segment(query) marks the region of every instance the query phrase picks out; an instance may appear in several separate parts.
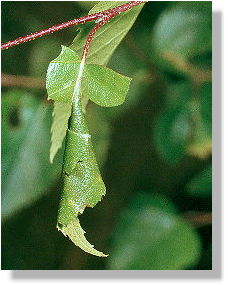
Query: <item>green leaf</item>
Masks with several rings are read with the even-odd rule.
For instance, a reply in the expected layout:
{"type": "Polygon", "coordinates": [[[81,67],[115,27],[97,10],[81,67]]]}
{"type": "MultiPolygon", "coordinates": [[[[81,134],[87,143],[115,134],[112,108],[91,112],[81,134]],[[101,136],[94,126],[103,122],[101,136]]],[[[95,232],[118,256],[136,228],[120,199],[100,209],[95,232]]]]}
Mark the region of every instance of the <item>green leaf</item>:
{"type": "Polygon", "coordinates": [[[101,252],[94,249],[94,246],[89,243],[86,239],[84,235],[85,231],[82,228],[77,218],[74,218],[70,223],[65,226],[60,226],[62,227],[57,226],[58,230],[60,230],[65,236],[69,236],[69,237],[75,245],[79,247],[84,250],[84,251],[93,255],[102,257],[106,257],[109,255],[106,255],[101,252]]]}
{"type": "Polygon", "coordinates": [[[159,205],[156,200],[154,206],[152,200],[150,206],[147,201],[144,206],[141,204],[140,209],[132,207],[123,212],[116,227],[113,239],[113,245],[109,259],[109,269],[114,270],[178,270],[185,269],[197,263],[200,254],[201,244],[197,233],[179,216],[170,212],[169,209],[164,207],[164,203],[159,205]]]}
{"type": "MultiPolygon", "coordinates": [[[[129,88],[131,79],[125,76],[119,74],[105,67],[91,64],[87,64],[84,68],[82,86],[82,92],[93,101],[97,104],[107,107],[116,106],[122,104],[124,101],[129,88]]],[[[47,73],[47,88],[49,99],[52,99],[56,101],[71,103],[78,74],[80,62],[78,56],[70,49],[63,46],[60,55],[50,63],[47,73]]]]}
{"type": "Polygon", "coordinates": [[[96,3],[100,1],[77,1],[77,5],[81,6],[82,8],[88,11],[88,9],[90,9],[96,4],[98,4],[96,3]]]}
{"type": "Polygon", "coordinates": [[[148,72],[144,69],[138,69],[134,74],[126,99],[122,105],[120,106],[114,107],[110,109],[105,109],[97,107],[101,110],[101,112],[109,122],[112,125],[112,121],[117,119],[124,115],[124,114],[128,112],[132,112],[132,109],[136,107],[142,100],[142,94],[147,94],[150,89],[150,81],[146,79],[148,79],[148,72]]]}
{"type": "MultiPolygon", "coordinates": [[[[36,44],[31,46],[31,51],[28,56],[29,56],[28,60],[29,66],[29,74],[35,77],[42,77],[43,79],[44,73],[44,72],[47,68],[47,64],[58,54],[59,50],[59,42],[58,38],[54,38],[54,37],[50,38],[46,37],[45,41],[37,41],[36,44]]],[[[30,29],[36,29],[35,27],[31,27],[30,29]]],[[[43,24],[41,23],[36,27],[38,27],[43,24]]]]}
{"type": "Polygon", "coordinates": [[[22,92],[18,90],[14,90],[9,93],[5,93],[2,102],[2,177],[4,181],[8,175],[13,164],[15,157],[14,151],[16,146],[21,147],[23,143],[23,139],[26,135],[26,132],[29,126],[29,123],[33,115],[36,111],[38,105],[38,101],[33,98],[30,94],[26,92],[22,92]],[[9,141],[12,144],[8,144],[9,141]]]}
{"type": "Polygon", "coordinates": [[[212,167],[211,165],[205,169],[190,180],[190,181],[186,186],[186,190],[191,196],[200,197],[206,197],[211,196],[212,192],[212,167]]]}
{"type": "Polygon", "coordinates": [[[88,106],[87,119],[87,121],[91,136],[97,161],[100,168],[103,166],[107,157],[109,149],[111,136],[111,128],[112,128],[111,124],[107,119],[104,114],[104,110],[107,110],[96,105],[94,104],[88,106]]]}
{"type": "MultiPolygon", "coordinates": [[[[62,45],[62,50],[59,56],[50,63],[48,68],[47,75],[46,85],[49,99],[55,100],[55,105],[53,114],[54,118],[52,128],[52,143],[50,153],[50,160],[52,162],[56,153],[61,146],[66,134],[67,126],[70,115],[73,96],[79,71],[80,61],[76,53],[69,48],[62,45]]],[[[108,107],[120,105],[124,102],[126,95],[128,91],[131,79],[125,76],[119,74],[105,67],[91,64],[87,64],[84,68],[82,83],[82,89],[81,93],[84,94],[96,103],[102,106],[108,107]]]]}
{"type": "Polygon", "coordinates": [[[70,103],[72,102],[75,84],[79,70],[80,60],[77,54],[73,51],[67,47],[63,46],[60,55],[49,64],[46,77],[46,86],[48,94],[48,99],[50,99],[61,102],[70,103]]]}
{"type": "MultiPolygon", "coordinates": [[[[102,27],[97,31],[95,36],[92,42],[90,50],[87,59],[87,63],[105,65],[108,61],[115,49],[120,43],[132,26],[141,10],[144,4],[142,4],[133,8],[117,16],[113,19],[107,24],[102,27]]],[[[82,55],[83,50],[88,33],[91,25],[82,27],[80,32],[75,39],[70,47],[74,50],[80,55],[82,55]]],[[[118,6],[127,3],[128,1],[101,1],[91,9],[89,13],[90,14],[98,12],[118,6]]]]}
{"type": "MultiPolygon", "coordinates": [[[[81,76],[81,64],[79,63],[78,56],[69,48],[63,47],[60,56],[49,64],[47,75],[47,90],[50,98],[61,103],[66,103],[73,104],[73,111],[71,117],[69,130],[67,132],[66,147],[64,157],[64,188],[60,205],[58,221],[58,228],[76,244],[88,253],[99,256],[107,256],[100,252],[93,249],[93,246],[87,242],[84,236],[84,232],[81,227],[77,218],[78,215],[83,212],[86,206],[92,207],[97,204],[105,193],[105,187],[100,174],[93,151],[90,137],[83,113],[81,102],[83,98],[89,98],[96,103],[102,106],[116,106],[124,102],[130,83],[130,79],[124,76],[120,75],[109,69],[101,66],[94,65],[94,63],[104,64],[108,59],[116,47],[130,28],[140,10],[135,8],[125,14],[124,17],[120,16],[116,17],[117,21],[111,22],[100,30],[95,36],[90,52],[87,58],[87,62],[92,64],[83,65],[83,72],[81,76]],[[126,26],[126,19],[137,10],[134,15],[129,18],[126,26]],[[115,25],[114,38],[112,36],[113,24],[115,25]],[[120,27],[116,24],[123,23],[120,27]]],[[[66,128],[62,128],[61,137],[56,132],[55,134],[58,141],[53,148],[51,159],[62,142],[66,128]]],[[[81,49],[84,47],[85,39],[81,32],[77,39],[77,44],[81,41],[81,49]]],[[[106,9],[98,4],[95,9],[106,9]]],[[[55,117],[57,122],[59,114],[55,117]]],[[[118,4],[112,2],[111,5],[118,4]]],[[[77,51],[81,50],[78,46],[77,51]]]]}
{"type": "Polygon", "coordinates": [[[111,107],[121,105],[125,100],[126,95],[128,91],[131,79],[125,76],[119,74],[105,67],[96,65],[86,65],[84,79],[82,85],[84,88],[84,93],[88,96],[90,100],[101,106],[107,107],[111,107]]]}
{"type": "Polygon", "coordinates": [[[189,59],[200,54],[204,54],[211,51],[212,45],[211,35],[212,29],[212,17],[211,2],[197,2],[192,5],[192,3],[183,3],[178,3],[169,9],[165,10],[160,16],[154,28],[152,37],[153,57],[163,66],[169,69],[171,68],[170,66],[177,68],[180,67],[184,68],[189,59]]]}
{"type": "MultiPolygon", "coordinates": [[[[60,204],[58,220],[58,229],[62,231],[64,235],[66,235],[78,246],[88,253],[99,256],[106,256],[106,255],[94,249],[92,245],[87,242],[82,229],[77,218],[79,214],[83,213],[85,207],[94,207],[100,201],[106,190],[100,174],[99,170],[93,150],[91,140],[82,109],[81,100],[81,96],[85,86],[89,95],[96,93],[99,95],[99,90],[105,96],[108,91],[106,85],[101,81],[96,81],[95,85],[89,76],[85,67],[81,76],[84,76],[82,87],[78,84],[80,81],[80,68],[77,59],[72,51],[64,46],[60,56],[49,65],[47,78],[55,77],[55,82],[59,84],[53,85],[48,82],[47,87],[49,93],[49,98],[54,99],[59,103],[57,116],[52,129],[54,140],[52,143],[52,150],[54,150],[51,154],[51,159],[62,141],[66,131],[66,124],[68,120],[68,116],[64,116],[64,123],[59,120],[61,114],[59,111],[64,103],[70,106],[72,101],[72,109],[71,118],[67,132],[67,137],[64,158],[64,187],[60,204]],[[62,82],[62,75],[65,80],[65,75],[68,76],[68,82],[62,82]],[[65,123],[61,128],[61,133],[58,129],[58,125],[65,123]],[[78,74],[74,74],[75,66],[78,74]],[[93,89],[95,93],[90,93],[93,89]],[[73,75],[73,79],[69,75],[73,75]]],[[[115,98],[105,99],[100,98],[102,105],[108,105],[107,101],[111,101],[111,105],[119,103],[119,95],[115,89],[111,89],[111,95],[115,94],[115,98]]],[[[122,77],[111,71],[103,75],[103,80],[107,79],[113,86],[118,78],[122,77]]],[[[92,73],[97,68],[102,69],[102,67],[91,65],[91,69],[87,69],[92,73]]],[[[98,77],[100,73],[95,73],[94,76],[98,77]]],[[[120,94],[127,90],[119,90],[120,94]]]]}
{"type": "Polygon", "coordinates": [[[84,235],[84,231],[82,230],[78,220],[76,219],[79,214],[83,213],[85,207],[94,207],[102,198],[106,191],[105,186],[102,180],[100,173],[93,150],[91,141],[91,137],[88,133],[88,129],[85,120],[80,100],[74,99],[73,110],[71,117],[70,126],[67,132],[66,147],[64,157],[64,165],[63,169],[64,175],[64,187],[60,204],[58,220],[58,229],[62,231],[64,235],[67,235],[75,244],[88,253],[99,256],[107,256],[99,251],[94,250],[93,246],[86,242],[84,235]]]}
{"type": "Polygon", "coordinates": [[[141,210],[142,209],[146,207],[152,207],[156,209],[161,209],[165,212],[173,214],[177,214],[178,212],[174,204],[166,197],[162,195],[156,194],[151,195],[146,193],[143,193],[136,195],[132,201],[131,202],[129,209],[132,209],[133,212],[137,211],[136,210],[140,212],[141,210]]]}
{"type": "Polygon", "coordinates": [[[51,164],[57,152],[61,147],[67,131],[68,125],[68,121],[70,117],[72,107],[70,103],[54,102],[53,119],[51,130],[51,138],[50,159],[51,164]]]}
{"type": "Polygon", "coordinates": [[[176,163],[184,156],[186,147],[191,135],[191,120],[190,113],[187,106],[190,95],[190,89],[189,85],[185,84],[179,84],[175,86],[171,86],[167,94],[171,99],[172,101],[176,101],[175,103],[170,105],[160,116],[157,121],[154,129],[153,138],[154,143],[157,151],[166,162],[171,163],[176,163]]]}
{"type": "Polygon", "coordinates": [[[61,173],[60,157],[56,160],[55,164],[51,166],[48,159],[49,139],[50,141],[49,132],[51,120],[51,111],[50,107],[40,104],[38,100],[31,94],[21,91],[12,91],[5,94],[2,100],[2,180],[2,218],[5,219],[22,209],[30,205],[49,191],[51,186],[61,173]]]}

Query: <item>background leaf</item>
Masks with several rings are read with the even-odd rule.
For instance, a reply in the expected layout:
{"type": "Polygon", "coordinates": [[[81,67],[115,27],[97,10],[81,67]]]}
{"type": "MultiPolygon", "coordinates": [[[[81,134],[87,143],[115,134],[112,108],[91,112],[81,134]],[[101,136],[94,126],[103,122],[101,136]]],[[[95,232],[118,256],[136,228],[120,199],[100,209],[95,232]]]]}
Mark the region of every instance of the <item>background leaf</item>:
{"type": "Polygon", "coordinates": [[[145,204],[140,203],[140,208],[131,207],[123,212],[119,223],[116,228],[116,233],[113,238],[113,244],[114,244],[109,260],[109,269],[116,270],[172,270],[185,269],[195,264],[199,260],[200,242],[196,233],[184,220],[174,214],[170,213],[169,207],[166,208],[164,203],[159,206],[156,199],[153,207],[153,199],[152,199],[149,206],[145,199],[145,204]]]}
{"type": "Polygon", "coordinates": [[[3,153],[2,160],[4,172],[2,174],[2,187],[4,191],[2,194],[2,218],[5,219],[32,203],[45,194],[47,194],[53,184],[60,174],[61,170],[60,157],[56,161],[54,166],[51,166],[48,159],[49,141],[49,131],[51,119],[51,111],[49,107],[39,103],[33,96],[22,91],[13,91],[4,95],[2,102],[3,110],[2,118],[3,134],[2,149],[3,153]]]}
{"type": "Polygon", "coordinates": [[[107,119],[102,111],[105,109],[98,106],[99,105],[92,104],[87,106],[87,121],[91,136],[92,144],[93,145],[96,156],[97,162],[101,169],[104,164],[109,150],[111,135],[111,124],[107,119]]]}
{"type": "Polygon", "coordinates": [[[198,3],[194,3],[194,5],[184,2],[174,3],[172,7],[164,11],[160,16],[153,30],[152,39],[153,58],[158,57],[159,61],[158,62],[162,67],[171,71],[178,70],[188,72],[189,67],[187,63],[194,57],[200,55],[205,55],[211,51],[212,42],[211,41],[211,32],[212,28],[211,13],[212,13],[211,4],[203,3],[205,4],[198,3]]]}
{"type": "Polygon", "coordinates": [[[156,123],[154,130],[153,138],[156,148],[158,152],[165,161],[169,163],[177,163],[184,156],[188,141],[189,141],[191,133],[191,115],[188,109],[188,102],[190,98],[190,87],[187,83],[177,84],[179,85],[173,86],[167,91],[168,103],[169,103],[167,109],[161,114],[156,123]]]}
{"type": "Polygon", "coordinates": [[[186,186],[186,190],[190,196],[191,195],[197,197],[204,197],[211,196],[212,194],[212,166],[209,166],[206,168],[198,174],[196,175],[188,182],[186,186]]]}

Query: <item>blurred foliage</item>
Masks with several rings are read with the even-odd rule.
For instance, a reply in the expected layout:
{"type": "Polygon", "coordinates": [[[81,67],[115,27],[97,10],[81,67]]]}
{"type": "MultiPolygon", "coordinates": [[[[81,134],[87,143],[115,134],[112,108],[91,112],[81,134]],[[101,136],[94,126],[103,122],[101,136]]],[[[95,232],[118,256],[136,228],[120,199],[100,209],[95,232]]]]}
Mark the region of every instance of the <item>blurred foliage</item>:
{"type": "Polygon", "coordinates": [[[156,125],[153,131],[154,133],[154,137],[153,139],[158,152],[166,161],[172,164],[177,162],[184,156],[186,147],[188,143],[191,132],[191,119],[190,112],[188,108],[188,104],[191,98],[191,88],[190,84],[186,83],[179,83],[174,85],[170,85],[168,89],[166,94],[167,98],[167,108],[161,114],[157,121],[156,125]]]}
{"type": "Polygon", "coordinates": [[[59,155],[54,166],[50,166],[48,157],[50,141],[49,133],[51,117],[51,108],[46,106],[32,95],[22,91],[16,90],[12,90],[6,93],[2,101],[2,168],[2,219],[6,218],[23,207],[31,204],[48,191],[48,189],[60,175],[61,171],[61,161],[59,155]]]}
{"type": "Polygon", "coordinates": [[[201,3],[197,2],[191,3],[185,2],[181,2],[162,13],[154,27],[152,41],[153,51],[154,49],[153,57],[154,59],[158,58],[158,63],[162,65],[165,69],[172,70],[176,69],[186,71],[184,72],[189,73],[187,65],[192,58],[201,56],[211,52],[212,43],[211,40],[211,27],[212,23],[211,10],[211,3],[207,2],[201,3]]]}
{"type": "Polygon", "coordinates": [[[120,222],[116,227],[116,232],[114,233],[112,255],[110,258],[110,269],[117,270],[122,270],[126,269],[133,270],[167,270],[184,269],[195,263],[198,259],[201,247],[197,234],[185,221],[175,214],[175,208],[171,207],[169,202],[167,202],[165,197],[153,197],[150,195],[143,195],[135,197],[131,207],[125,210],[119,218],[120,222]]]}
{"type": "Polygon", "coordinates": [[[189,194],[193,196],[204,197],[211,196],[212,192],[212,166],[210,165],[193,177],[186,185],[186,190],[189,194]]]}
{"type": "MultiPolygon", "coordinates": [[[[212,171],[211,164],[212,91],[211,82],[211,2],[152,2],[145,5],[131,30],[115,51],[108,64],[111,69],[133,78],[126,101],[122,106],[106,109],[90,102],[88,106],[87,117],[94,147],[98,161],[107,190],[107,196],[93,209],[87,209],[80,219],[83,228],[87,230],[89,240],[93,241],[97,248],[110,255],[107,259],[92,257],[78,249],[56,230],[56,222],[59,194],[62,188],[60,175],[62,159],[61,151],[53,165],[49,165],[50,132],[52,105],[46,101],[46,90],[26,89],[2,86],[2,269],[212,269],[212,252],[211,227],[210,222],[199,221],[198,213],[211,214],[211,175],[212,171]],[[196,224],[186,218],[189,211],[195,216],[196,224]]],[[[96,3],[91,1],[65,2],[24,2],[4,1],[2,5],[2,42],[87,14],[89,9],[96,3]]],[[[27,75],[44,79],[48,64],[59,54],[62,45],[70,46],[79,28],[73,27],[49,36],[2,52],[2,72],[17,75],[27,75]]],[[[87,30],[92,26],[87,24],[87,30]]]]}

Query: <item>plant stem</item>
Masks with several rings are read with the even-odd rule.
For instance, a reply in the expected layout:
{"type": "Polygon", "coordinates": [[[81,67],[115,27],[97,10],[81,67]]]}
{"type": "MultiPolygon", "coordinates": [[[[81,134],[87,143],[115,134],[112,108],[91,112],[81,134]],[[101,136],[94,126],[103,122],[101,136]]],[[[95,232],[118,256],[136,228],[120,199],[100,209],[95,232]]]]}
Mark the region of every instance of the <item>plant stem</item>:
{"type": "Polygon", "coordinates": [[[11,87],[17,87],[30,88],[41,89],[45,89],[45,82],[44,80],[40,78],[36,78],[28,76],[23,76],[13,75],[2,73],[1,76],[1,84],[2,86],[11,87]]]}
{"type": "Polygon", "coordinates": [[[184,219],[186,220],[195,227],[198,228],[208,226],[212,224],[212,216],[211,212],[202,212],[198,211],[200,212],[187,212],[183,214],[184,219]]]}
{"type": "MultiPolygon", "coordinates": [[[[86,40],[82,56],[82,61],[86,62],[85,61],[89,51],[90,45],[93,39],[95,34],[99,29],[100,28],[107,23],[113,18],[117,15],[127,10],[131,9],[131,8],[147,1],[131,1],[126,4],[104,11],[102,17],[99,18],[99,21],[93,28],[90,32],[86,40]]],[[[89,98],[84,96],[84,97],[81,98],[82,104],[82,109],[84,113],[86,112],[86,108],[89,100],[89,98]]]]}
{"type": "MultiPolygon", "coordinates": [[[[1,50],[4,50],[23,43],[27,42],[46,35],[53,33],[65,28],[81,24],[95,20],[100,20],[100,21],[94,28],[95,29],[94,33],[95,33],[97,29],[101,26],[100,22],[104,24],[115,16],[132,8],[135,6],[137,6],[142,3],[147,2],[145,1],[131,1],[127,3],[114,8],[103,11],[78,18],[59,24],[43,30],[34,33],[26,36],[15,39],[15,40],[4,43],[1,46],[1,50]],[[97,26],[96,30],[95,28],[97,26]],[[97,25],[100,24],[99,26],[97,25]]],[[[88,53],[89,41],[86,49],[86,46],[85,49],[84,53],[88,53]]],[[[91,42],[92,38],[90,41],[91,42]]]]}

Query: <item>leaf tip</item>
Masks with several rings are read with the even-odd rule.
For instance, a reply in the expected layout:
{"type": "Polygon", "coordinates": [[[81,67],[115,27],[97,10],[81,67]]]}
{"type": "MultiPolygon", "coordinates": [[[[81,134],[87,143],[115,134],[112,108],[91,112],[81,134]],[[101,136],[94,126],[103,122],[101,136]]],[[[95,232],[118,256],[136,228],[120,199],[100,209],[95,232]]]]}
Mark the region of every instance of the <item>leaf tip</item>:
{"type": "Polygon", "coordinates": [[[105,257],[109,256],[95,249],[93,245],[89,243],[85,237],[85,232],[82,228],[79,222],[79,220],[80,219],[76,218],[75,219],[71,221],[66,225],[64,225],[58,222],[57,225],[57,229],[62,232],[64,236],[68,237],[75,245],[79,247],[86,252],[95,256],[104,257],[105,257]]]}

